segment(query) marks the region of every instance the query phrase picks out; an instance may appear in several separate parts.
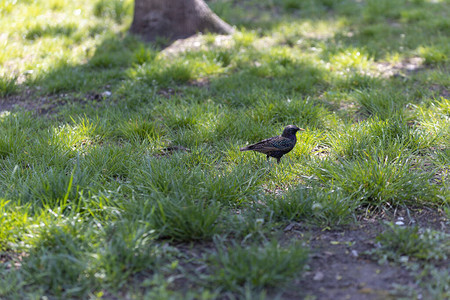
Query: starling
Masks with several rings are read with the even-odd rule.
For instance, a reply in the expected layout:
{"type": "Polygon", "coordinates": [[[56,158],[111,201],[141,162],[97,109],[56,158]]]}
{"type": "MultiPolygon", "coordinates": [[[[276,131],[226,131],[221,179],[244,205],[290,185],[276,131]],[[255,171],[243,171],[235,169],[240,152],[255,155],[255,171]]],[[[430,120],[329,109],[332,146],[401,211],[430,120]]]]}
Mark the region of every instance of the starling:
{"type": "Polygon", "coordinates": [[[303,131],[305,130],[294,125],[289,125],[285,127],[285,128],[281,136],[272,137],[261,141],[257,143],[240,149],[240,151],[249,151],[251,150],[263,153],[267,155],[267,160],[269,160],[269,157],[273,157],[277,159],[277,163],[281,163],[280,162],[281,157],[291,151],[294,147],[297,141],[296,136],[296,131],[303,131]]]}

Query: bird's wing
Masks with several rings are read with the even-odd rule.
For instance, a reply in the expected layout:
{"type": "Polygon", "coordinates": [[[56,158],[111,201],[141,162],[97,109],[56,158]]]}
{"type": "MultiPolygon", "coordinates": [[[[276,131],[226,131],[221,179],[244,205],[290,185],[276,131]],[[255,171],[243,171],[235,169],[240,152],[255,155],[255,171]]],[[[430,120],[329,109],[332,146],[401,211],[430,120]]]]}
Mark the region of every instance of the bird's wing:
{"type": "Polygon", "coordinates": [[[292,141],[291,139],[283,137],[279,137],[279,138],[273,141],[272,142],[272,143],[278,150],[285,151],[291,150],[294,146],[295,145],[295,141],[292,141]]]}
{"type": "Polygon", "coordinates": [[[292,141],[286,138],[279,136],[275,137],[274,137],[266,139],[254,144],[248,146],[242,149],[248,150],[252,150],[264,153],[267,153],[273,151],[284,151],[292,149],[292,141]]]}

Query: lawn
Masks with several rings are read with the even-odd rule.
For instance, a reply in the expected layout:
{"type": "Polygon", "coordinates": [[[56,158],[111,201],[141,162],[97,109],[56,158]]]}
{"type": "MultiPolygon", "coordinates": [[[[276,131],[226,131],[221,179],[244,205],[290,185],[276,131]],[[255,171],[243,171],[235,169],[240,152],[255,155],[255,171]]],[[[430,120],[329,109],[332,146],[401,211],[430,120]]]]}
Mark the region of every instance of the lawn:
{"type": "Polygon", "coordinates": [[[168,41],[164,37],[149,45],[127,32],[132,20],[132,0],[4,0],[0,1],[0,285],[0,299],[282,299],[448,299],[450,295],[450,77],[450,3],[446,0],[212,0],[207,2],[220,17],[236,27],[231,36],[204,34],[164,47],[168,41]],[[258,153],[238,151],[241,147],[281,133],[289,123],[304,128],[293,151],[283,157],[280,164],[258,153]]]}

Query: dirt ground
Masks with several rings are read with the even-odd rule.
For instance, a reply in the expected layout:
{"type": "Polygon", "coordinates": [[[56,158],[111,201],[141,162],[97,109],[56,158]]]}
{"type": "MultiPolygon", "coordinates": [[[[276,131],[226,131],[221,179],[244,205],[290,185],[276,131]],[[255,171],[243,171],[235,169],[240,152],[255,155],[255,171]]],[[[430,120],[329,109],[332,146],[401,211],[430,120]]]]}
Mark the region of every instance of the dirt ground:
{"type": "MultiPolygon", "coordinates": [[[[443,213],[433,208],[409,209],[396,210],[393,214],[380,213],[369,218],[361,218],[356,224],[336,229],[329,229],[325,230],[295,222],[287,225],[280,239],[281,244],[288,243],[294,240],[306,241],[307,245],[310,249],[310,257],[306,271],[298,278],[287,284],[284,289],[267,293],[266,299],[292,300],[296,299],[315,300],[372,300],[409,299],[409,295],[416,294],[423,299],[427,299],[424,291],[418,285],[414,274],[398,264],[379,264],[377,259],[366,252],[377,247],[376,237],[386,229],[384,222],[403,222],[405,227],[417,225],[421,228],[429,228],[450,233],[448,222],[443,213]]],[[[184,272],[178,276],[170,287],[176,290],[191,290],[196,288],[189,279],[193,274],[204,274],[206,266],[201,261],[204,254],[215,249],[212,242],[198,244],[194,246],[182,243],[174,245],[177,249],[191,258],[189,263],[183,266],[184,272]]],[[[232,299],[226,296],[222,299],[232,299]]]]}
{"type": "MultiPolygon", "coordinates": [[[[395,215],[380,215],[374,218],[360,220],[359,224],[339,230],[310,230],[311,237],[309,241],[311,252],[309,266],[310,270],[305,273],[303,277],[295,280],[292,287],[282,294],[282,299],[326,299],[341,300],[397,299],[405,295],[395,287],[400,285],[403,289],[415,291],[419,296],[422,292],[413,275],[407,269],[391,264],[378,264],[377,259],[365,253],[377,246],[375,237],[385,229],[384,221],[403,222],[404,226],[417,225],[422,228],[430,228],[449,232],[449,226],[443,214],[432,209],[422,209],[397,211],[395,215]]],[[[286,227],[286,238],[302,238],[308,231],[299,224],[286,227]]]]}

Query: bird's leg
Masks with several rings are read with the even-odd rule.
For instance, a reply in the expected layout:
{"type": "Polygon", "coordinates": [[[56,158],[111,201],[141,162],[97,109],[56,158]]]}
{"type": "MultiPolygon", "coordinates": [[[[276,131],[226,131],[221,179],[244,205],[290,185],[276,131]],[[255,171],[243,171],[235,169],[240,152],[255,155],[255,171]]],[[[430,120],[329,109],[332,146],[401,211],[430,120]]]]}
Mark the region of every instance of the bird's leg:
{"type": "Polygon", "coordinates": [[[277,163],[279,164],[281,159],[279,158],[277,158],[277,163]]]}
{"type": "Polygon", "coordinates": [[[267,162],[269,162],[270,158],[270,156],[269,155],[265,156],[267,157],[267,162]]]}

